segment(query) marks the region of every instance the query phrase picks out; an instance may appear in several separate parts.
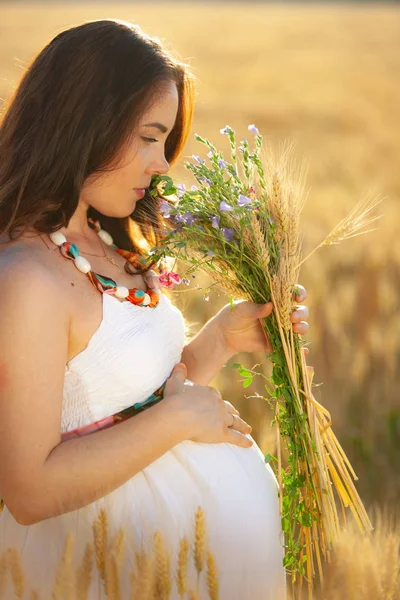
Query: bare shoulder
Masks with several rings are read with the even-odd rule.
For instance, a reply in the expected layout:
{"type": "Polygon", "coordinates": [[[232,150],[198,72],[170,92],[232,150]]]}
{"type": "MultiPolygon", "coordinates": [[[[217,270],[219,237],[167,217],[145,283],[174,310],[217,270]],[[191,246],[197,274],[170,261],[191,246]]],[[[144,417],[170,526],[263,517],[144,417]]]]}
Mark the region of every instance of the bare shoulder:
{"type": "Polygon", "coordinates": [[[47,260],[45,254],[30,245],[18,244],[18,245],[6,247],[4,251],[0,251],[0,322],[4,326],[5,320],[13,326],[16,332],[20,328],[27,331],[35,322],[41,321],[45,325],[66,333],[68,339],[70,323],[70,304],[60,284],[60,276],[47,260]]]}
{"type": "Polygon", "coordinates": [[[45,254],[36,243],[29,242],[25,243],[23,241],[9,246],[4,246],[0,245],[0,291],[3,287],[3,298],[11,293],[23,293],[28,302],[27,293],[34,294],[30,297],[31,301],[37,295],[44,299],[45,295],[55,298],[59,302],[67,306],[67,301],[63,302],[63,294],[60,285],[61,279],[54,268],[49,261],[45,254]],[[9,291],[7,295],[7,288],[9,291]]]}
{"type": "Polygon", "coordinates": [[[0,253],[0,421],[1,425],[0,446],[0,471],[1,493],[11,512],[18,518],[26,512],[21,499],[30,497],[32,489],[40,482],[40,475],[47,456],[60,441],[60,428],[65,367],[68,349],[69,315],[53,271],[39,253],[21,245],[8,247],[0,253]]]}

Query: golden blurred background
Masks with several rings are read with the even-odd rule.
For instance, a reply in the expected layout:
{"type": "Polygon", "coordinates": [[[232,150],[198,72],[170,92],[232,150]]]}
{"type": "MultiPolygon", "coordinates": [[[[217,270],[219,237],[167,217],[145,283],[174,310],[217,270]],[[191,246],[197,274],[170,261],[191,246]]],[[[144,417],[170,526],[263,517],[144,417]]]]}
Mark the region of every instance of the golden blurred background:
{"type": "MultiPolygon", "coordinates": [[[[332,414],[333,428],[359,476],[358,489],[365,504],[397,504],[400,491],[400,315],[399,304],[400,276],[400,176],[400,89],[399,12],[395,4],[347,4],[181,3],[159,2],[100,3],[2,2],[0,6],[0,99],[7,102],[29,61],[61,30],[90,19],[113,18],[129,20],[140,25],[149,34],[158,37],[190,64],[197,78],[197,104],[192,132],[200,133],[228,151],[227,141],[218,132],[228,123],[240,137],[248,135],[247,126],[253,122],[275,147],[289,137],[296,141],[296,156],[307,161],[309,198],[303,213],[304,253],[309,253],[366,192],[386,197],[377,212],[383,214],[375,232],[320,251],[303,266],[300,281],[308,290],[310,355],[307,362],[315,367],[316,397],[332,414]]],[[[244,390],[229,364],[214,381],[226,398],[233,402],[253,427],[253,435],[264,453],[275,451],[268,404],[253,395],[264,390],[261,381],[244,390]]],[[[192,285],[206,286],[206,279],[198,276],[186,293],[172,293],[195,331],[229,299],[213,291],[208,302],[192,285]]],[[[190,175],[183,166],[184,159],[204,150],[191,138],[180,162],[170,173],[179,181],[191,183],[190,175]]],[[[264,358],[258,355],[240,355],[231,360],[250,367],[264,358]]],[[[264,360],[263,369],[268,374],[268,364],[264,360]]]]}

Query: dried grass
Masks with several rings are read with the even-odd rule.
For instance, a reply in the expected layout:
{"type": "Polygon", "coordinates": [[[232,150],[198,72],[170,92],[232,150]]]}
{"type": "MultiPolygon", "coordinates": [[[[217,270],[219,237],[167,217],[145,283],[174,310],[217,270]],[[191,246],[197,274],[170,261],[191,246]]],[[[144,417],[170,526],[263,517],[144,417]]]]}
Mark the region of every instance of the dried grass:
{"type": "MultiPolygon", "coordinates": [[[[54,577],[52,600],[88,600],[94,562],[95,567],[94,580],[99,582],[98,598],[104,593],[108,600],[128,600],[123,596],[122,581],[125,553],[129,554],[135,558],[135,567],[129,575],[131,600],[169,600],[171,596],[173,577],[170,552],[160,532],[156,531],[152,538],[152,546],[147,553],[142,542],[140,550],[134,544],[126,549],[126,532],[121,528],[109,543],[109,519],[106,509],[100,508],[92,527],[93,543],[87,542],[81,564],[75,565],[74,555],[75,543],[75,535],[72,531],[67,535],[62,556],[54,577]],[[95,554],[96,560],[92,561],[95,554]]],[[[206,580],[210,600],[218,600],[218,571],[215,559],[207,544],[207,535],[204,511],[200,506],[194,515],[193,542],[192,546],[187,537],[182,538],[177,556],[176,581],[179,595],[183,598],[190,597],[199,598],[199,587],[202,576],[206,580]],[[196,589],[188,590],[188,569],[191,558],[197,572],[196,589]]],[[[22,568],[20,555],[15,548],[10,548],[0,556],[0,600],[10,600],[5,596],[7,579],[10,575],[14,592],[16,598],[23,598],[27,585],[22,568]]],[[[50,600],[41,596],[39,591],[31,590],[29,600],[50,600]]]]}
{"type": "MultiPolygon", "coordinates": [[[[375,506],[370,515],[375,528],[371,536],[362,535],[354,523],[349,523],[347,529],[341,531],[329,563],[324,564],[323,586],[315,590],[315,600],[400,600],[400,512],[375,506]]],[[[157,600],[161,598],[170,598],[171,565],[165,543],[160,533],[156,532],[153,537],[153,547],[147,554],[142,547],[140,551],[134,546],[128,549],[135,557],[135,567],[131,575],[131,600],[157,600]]],[[[186,569],[190,559],[199,561],[206,584],[207,598],[200,596],[198,589],[189,589],[186,576],[181,577],[182,586],[177,588],[180,596],[186,600],[223,600],[219,594],[219,570],[210,548],[206,548],[206,563],[203,562],[205,534],[204,515],[199,509],[195,516],[194,536],[191,555],[189,555],[190,541],[186,538],[182,538],[177,556],[177,573],[186,569]],[[198,549],[199,554],[195,560],[196,540],[201,537],[198,549]]],[[[77,577],[73,578],[74,566],[73,554],[74,546],[74,534],[70,533],[67,537],[59,566],[57,570],[52,598],[73,598],[77,600],[88,600],[88,581],[92,579],[93,555],[93,544],[87,544],[81,565],[76,567],[77,577]]],[[[123,600],[121,584],[123,550],[125,546],[125,534],[122,529],[114,536],[106,555],[104,571],[116,575],[108,575],[110,583],[105,591],[106,597],[111,600],[123,600]]],[[[0,556],[0,600],[10,600],[4,595],[6,579],[9,575],[16,598],[23,598],[29,584],[23,574],[20,557],[16,549],[10,548],[0,556]]],[[[41,596],[40,591],[30,590],[28,600],[50,600],[41,596]]],[[[95,576],[102,580],[100,571],[95,561],[95,576]]],[[[104,513],[100,514],[96,522],[104,522],[104,513]]],[[[301,599],[306,600],[307,594],[304,589],[301,599]]],[[[250,600],[244,597],[239,600],[250,600]]],[[[291,596],[289,587],[289,600],[291,596]]]]}

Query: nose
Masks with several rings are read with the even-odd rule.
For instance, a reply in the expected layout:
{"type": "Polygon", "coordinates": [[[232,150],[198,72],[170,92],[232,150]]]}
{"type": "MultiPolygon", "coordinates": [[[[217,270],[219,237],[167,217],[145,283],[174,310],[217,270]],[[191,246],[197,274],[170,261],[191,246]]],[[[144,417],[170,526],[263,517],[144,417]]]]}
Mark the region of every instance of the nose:
{"type": "Polygon", "coordinates": [[[164,155],[163,155],[161,159],[153,161],[149,166],[149,171],[150,171],[152,175],[157,174],[163,175],[168,173],[170,166],[164,155]]]}

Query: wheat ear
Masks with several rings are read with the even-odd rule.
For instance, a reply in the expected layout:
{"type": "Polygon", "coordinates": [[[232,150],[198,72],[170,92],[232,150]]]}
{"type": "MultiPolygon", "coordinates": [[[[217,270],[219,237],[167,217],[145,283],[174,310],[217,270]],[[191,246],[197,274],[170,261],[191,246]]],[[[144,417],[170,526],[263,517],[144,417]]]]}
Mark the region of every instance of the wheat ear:
{"type": "Polygon", "coordinates": [[[170,558],[165,547],[161,534],[157,531],[154,536],[155,554],[155,565],[156,569],[155,574],[155,593],[154,600],[169,600],[171,592],[171,575],[170,558]]]}
{"type": "Polygon", "coordinates": [[[186,537],[183,537],[180,542],[180,547],[178,557],[178,564],[176,580],[179,595],[183,597],[187,590],[188,580],[188,573],[189,547],[189,543],[186,537]]]}
{"type": "Polygon", "coordinates": [[[75,600],[74,579],[73,565],[75,540],[73,532],[69,532],[65,544],[64,552],[58,570],[52,596],[52,600],[75,600]]]}
{"type": "Polygon", "coordinates": [[[93,545],[89,543],[86,546],[83,557],[82,564],[77,567],[75,573],[76,586],[77,600],[88,600],[89,589],[92,577],[92,573],[94,552],[93,545]]]}

